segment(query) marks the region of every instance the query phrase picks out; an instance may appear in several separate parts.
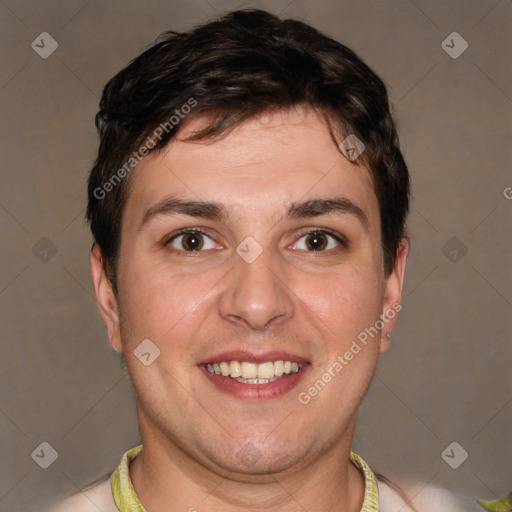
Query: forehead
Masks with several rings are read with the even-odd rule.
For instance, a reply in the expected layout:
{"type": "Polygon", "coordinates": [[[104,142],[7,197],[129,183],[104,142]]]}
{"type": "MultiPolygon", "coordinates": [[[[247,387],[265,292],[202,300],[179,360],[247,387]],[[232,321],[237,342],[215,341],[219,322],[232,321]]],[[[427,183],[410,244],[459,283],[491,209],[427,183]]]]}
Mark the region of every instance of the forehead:
{"type": "Polygon", "coordinates": [[[278,215],[295,202],[310,198],[343,196],[359,205],[365,212],[371,224],[379,223],[377,201],[370,172],[364,165],[355,165],[344,157],[337,146],[342,139],[335,141],[325,121],[311,109],[297,109],[263,113],[238,126],[226,135],[214,140],[186,141],[187,137],[208,125],[212,120],[205,117],[184,121],[176,138],[160,151],[145,158],[132,173],[130,190],[126,208],[132,210],[135,205],[139,215],[169,194],[186,199],[221,202],[235,216],[249,213],[278,215]]]}

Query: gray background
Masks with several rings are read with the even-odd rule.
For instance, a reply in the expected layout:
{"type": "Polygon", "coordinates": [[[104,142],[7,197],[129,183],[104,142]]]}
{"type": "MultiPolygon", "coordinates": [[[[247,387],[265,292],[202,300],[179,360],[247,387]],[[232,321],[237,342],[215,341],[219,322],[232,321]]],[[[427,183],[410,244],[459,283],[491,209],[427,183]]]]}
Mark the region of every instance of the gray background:
{"type": "Polygon", "coordinates": [[[93,118],[104,83],[166,30],[185,30],[221,12],[241,6],[255,6],[303,19],[354,49],[378,72],[389,86],[404,151],[412,175],[414,199],[409,226],[412,242],[400,321],[392,336],[392,348],[381,360],[375,381],[362,408],[354,447],[375,469],[418,492],[428,483],[490,500],[510,491],[512,450],[511,307],[512,303],[511,252],[512,186],[511,158],[512,126],[512,2],[508,0],[279,1],[247,2],[212,0],[47,1],[7,0],[0,2],[1,73],[0,77],[1,149],[0,227],[2,235],[0,294],[2,337],[0,415],[2,458],[0,469],[0,511],[39,511],[44,503],[75,492],[112,472],[123,452],[139,442],[132,390],[118,356],[110,347],[93,296],[88,263],[91,237],[83,221],[86,177],[98,147],[93,118]],[[458,469],[450,468],[440,454],[455,440],[470,454],[458,469]],[[47,469],[42,469],[30,455],[45,440],[58,452],[58,459],[47,469]],[[467,50],[455,60],[440,45],[455,30],[470,44],[467,50]],[[45,30],[58,42],[58,49],[45,60],[30,45],[45,30]]]}

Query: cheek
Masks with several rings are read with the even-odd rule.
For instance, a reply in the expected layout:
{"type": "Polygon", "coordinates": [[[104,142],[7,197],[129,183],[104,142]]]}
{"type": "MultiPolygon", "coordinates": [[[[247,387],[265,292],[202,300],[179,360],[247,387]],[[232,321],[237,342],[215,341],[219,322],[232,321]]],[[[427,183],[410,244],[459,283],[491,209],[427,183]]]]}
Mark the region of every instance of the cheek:
{"type": "Polygon", "coordinates": [[[355,338],[357,334],[374,323],[381,311],[382,299],[382,284],[374,267],[358,268],[354,266],[341,269],[328,275],[307,276],[307,279],[299,279],[296,285],[297,295],[309,310],[324,324],[325,328],[338,342],[349,341],[355,338]]]}
{"type": "Polygon", "coordinates": [[[168,339],[172,331],[179,332],[181,323],[187,323],[187,316],[193,315],[205,300],[216,281],[214,274],[190,275],[182,275],[172,272],[160,265],[153,266],[146,264],[141,266],[133,265],[125,270],[122,281],[123,286],[119,293],[123,297],[122,308],[122,324],[124,335],[123,342],[131,344],[146,338],[158,341],[168,339]]]}

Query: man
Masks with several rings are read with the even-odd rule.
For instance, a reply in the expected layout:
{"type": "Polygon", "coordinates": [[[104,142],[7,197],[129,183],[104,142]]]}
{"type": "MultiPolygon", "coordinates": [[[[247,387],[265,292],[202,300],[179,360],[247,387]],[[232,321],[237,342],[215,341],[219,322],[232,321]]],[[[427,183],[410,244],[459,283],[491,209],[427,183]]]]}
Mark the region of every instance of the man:
{"type": "MultiPolygon", "coordinates": [[[[351,450],[357,412],[374,375],[379,355],[388,350],[391,332],[398,318],[408,247],[404,228],[409,205],[409,178],[390,112],[385,85],[351,50],[298,21],[279,19],[263,11],[238,11],[184,34],[170,33],[113,78],[105,88],[96,120],[101,138],[99,153],[89,179],[88,218],[95,241],[91,256],[92,281],[111,345],[124,356],[137,397],[137,409],[142,445],[128,451],[111,478],[61,504],[59,510],[116,512],[238,511],[414,511],[407,497],[384,479],[377,480],[367,463],[351,450]]],[[[425,512],[469,509],[441,491],[424,493],[416,502],[425,512]]]]}

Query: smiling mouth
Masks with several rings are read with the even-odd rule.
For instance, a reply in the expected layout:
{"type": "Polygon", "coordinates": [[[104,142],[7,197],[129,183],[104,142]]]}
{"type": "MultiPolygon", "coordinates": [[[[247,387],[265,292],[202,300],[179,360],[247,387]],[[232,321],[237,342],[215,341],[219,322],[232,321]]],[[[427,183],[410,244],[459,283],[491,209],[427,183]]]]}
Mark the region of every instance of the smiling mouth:
{"type": "Polygon", "coordinates": [[[259,363],[254,363],[243,361],[224,361],[217,363],[208,363],[203,366],[211,373],[232,379],[238,382],[246,384],[267,384],[299,372],[304,366],[304,364],[290,361],[278,360],[259,363]]]}

